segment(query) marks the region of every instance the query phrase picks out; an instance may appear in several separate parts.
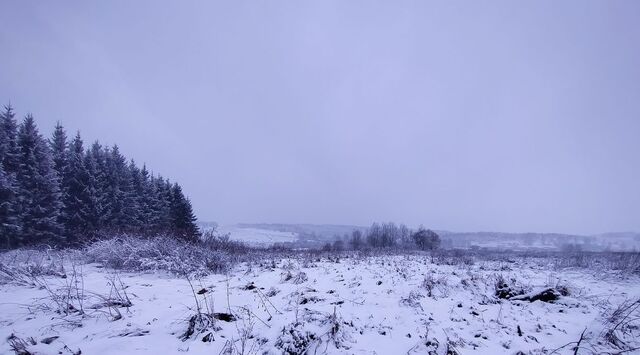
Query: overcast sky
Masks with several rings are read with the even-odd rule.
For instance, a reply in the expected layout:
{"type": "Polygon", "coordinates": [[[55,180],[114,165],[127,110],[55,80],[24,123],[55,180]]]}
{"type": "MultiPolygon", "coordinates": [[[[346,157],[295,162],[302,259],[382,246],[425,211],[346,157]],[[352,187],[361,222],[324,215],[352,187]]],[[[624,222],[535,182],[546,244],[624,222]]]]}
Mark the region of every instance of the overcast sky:
{"type": "Polygon", "coordinates": [[[201,221],[365,224],[387,220],[456,231],[524,231],[582,233],[640,230],[640,1],[441,1],[325,1],[289,1],[170,1],[6,1],[0,7],[0,101],[11,102],[21,116],[31,111],[47,136],[58,119],[72,133],[79,129],[86,140],[118,144],[125,155],[182,184],[201,221]]]}

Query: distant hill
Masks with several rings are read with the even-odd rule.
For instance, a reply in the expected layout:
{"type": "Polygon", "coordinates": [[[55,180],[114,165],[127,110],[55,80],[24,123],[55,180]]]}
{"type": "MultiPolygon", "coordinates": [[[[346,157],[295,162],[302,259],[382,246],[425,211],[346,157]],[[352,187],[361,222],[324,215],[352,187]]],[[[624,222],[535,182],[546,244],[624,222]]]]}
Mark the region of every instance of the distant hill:
{"type": "Polygon", "coordinates": [[[257,223],[253,224],[243,223],[236,226],[247,228],[253,228],[295,233],[301,236],[306,236],[324,239],[332,239],[337,236],[341,237],[346,234],[350,234],[355,230],[365,231],[367,227],[348,225],[334,225],[296,224],[275,224],[257,223]]]}
{"type": "MultiPolygon", "coordinates": [[[[554,233],[513,233],[491,232],[456,232],[437,230],[443,241],[442,247],[447,248],[480,249],[478,248],[509,250],[554,250],[617,251],[640,251],[640,233],[630,232],[605,233],[596,235],[578,235],[554,233]]],[[[318,246],[358,230],[366,233],[367,227],[352,225],[325,225],[303,224],[265,223],[243,223],[234,225],[217,227],[220,232],[229,233],[232,239],[242,240],[251,244],[294,243],[298,245],[307,247],[318,246]]],[[[200,223],[203,230],[218,226],[214,223],[200,223]]]]}
{"type": "Polygon", "coordinates": [[[629,232],[625,233],[609,233],[589,236],[552,233],[510,233],[488,232],[472,232],[466,233],[443,231],[439,231],[446,247],[459,248],[478,248],[524,250],[524,249],[555,250],[567,249],[591,251],[627,251],[640,250],[640,233],[629,232]]]}

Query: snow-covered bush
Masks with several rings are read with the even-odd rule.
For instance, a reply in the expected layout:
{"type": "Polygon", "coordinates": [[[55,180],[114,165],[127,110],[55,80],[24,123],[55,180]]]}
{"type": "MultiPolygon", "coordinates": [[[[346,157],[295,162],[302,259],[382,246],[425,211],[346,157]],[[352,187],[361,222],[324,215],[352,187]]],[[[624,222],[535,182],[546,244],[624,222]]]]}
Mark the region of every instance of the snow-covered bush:
{"type": "Polygon", "coordinates": [[[313,342],[317,340],[318,336],[311,332],[299,328],[303,328],[303,323],[295,322],[284,326],[279,337],[277,339],[275,343],[275,347],[281,350],[283,354],[296,355],[301,354],[305,354],[313,342]]]}
{"type": "Polygon", "coordinates": [[[346,322],[336,311],[335,306],[332,314],[327,315],[325,319],[323,319],[321,324],[325,326],[329,326],[329,329],[326,334],[330,343],[337,349],[348,349],[351,347],[347,344],[353,341],[350,333],[347,328],[353,326],[352,322],[346,322]]]}
{"type": "Polygon", "coordinates": [[[280,290],[274,287],[270,287],[269,290],[266,291],[265,294],[266,297],[273,297],[280,293],[280,290]]]}
{"type": "Polygon", "coordinates": [[[282,282],[286,282],[290,281],[294,284],[300,284],[305,282],[309,279],[306,273],[302,271],[299,271],[295,273],[293,273],[289,270],[282,272],[281,274],[281,278],[282,282]]]}
{"type": "Polygon", "coordinates": [[[209,230],[204,233],[201,239],[202,240],[201,244],[207,248],[212,250],[223,251],[229,253],[247,253],[250,248],[244,243],[240,241],[235,240],[231,240],[229,234],[220,234],[215,230],[209,230]]]}
{"type": "Polygon", "coordinates": [[[0,253],[0,284],[12,282],[23,285],[33,285],[33,277],[42,276],[64,276],[65,272],[64,263],[65,259],[77,259],[77,253],[70,251],[62,251],[40,248],[42,249],[18,249],[9,251],[4,253],[0,253]]]}
{"type": "Polygon", "coordinates": [[[88,262],[95,262],[109,268],[135,271],[164,270],[181,275],[190,274],[203,275],[213,272],[221,272],[227,270],[232,265],[232,260],[227,253],[202,247],[197,244],[187,243],[169,237],[140,238],[128,236],[122,236],[109,239],[100,240],[85,247],[85,255],[88,262]]]}
{"type": "Polygon", "coordinates": [[[436,297],[434,292],[436,289],[440,291],[440,294],[445,298],[448,294],[448,282],[447,278],[443,275],[437,278],[432,275],[434,274],[429,273],[425,275],[425,276],[421,284],[422,287],[426,289],[429,297],[436,297]]]}
{"type": "Polygon", "coordinates": [[[199,312],[189,318],[188,322],[188,326],[184,333],[182,333],[179,337],[183,342],[189,339],[200,335],[206,333],[202,340],[204,342],[209,342],[214,341],[213,332],[219,331],[221,328],[216,325],[216,320],[212,314],[199,312]]]}
{"type": "Polygon", "coordinates": [[[493,276],[495,280],[494,285],[494,294],[497,298],[502,299],[509,299],[513,297],[518,296],[525,294],[527,290],[523,286],[519,285],[516,279],[512,277],[509,281],[501,274],[497,274],[493,276]]]}

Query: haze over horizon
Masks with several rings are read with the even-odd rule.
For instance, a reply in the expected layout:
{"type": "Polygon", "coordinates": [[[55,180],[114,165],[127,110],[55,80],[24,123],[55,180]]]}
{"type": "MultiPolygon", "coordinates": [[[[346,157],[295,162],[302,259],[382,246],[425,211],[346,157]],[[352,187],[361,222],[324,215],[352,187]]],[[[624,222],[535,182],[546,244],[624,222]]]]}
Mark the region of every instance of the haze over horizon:
{"type": "Polygon", "coordinates": [[[229,224],[243,222],[368,225],[375,221],[391,221],[450,231],[553,232],[585,235],[640,230],[640,2],[568,1],[462,3],[378,2],[169,2],[64,2],[7,2],[0,14],[0,104],[11,102],[20,117],[33,112],[42,133],[49,137],[57,120],[72,134],[80,129],[86,145],[98,138],[105,144],[118,144],[125,155],[182,184],[200,220],[229,224]]]}
{"type": "MultiPolygon", "coordinates": [[[[492,233],[499,234],[557,234],[564,235],[587,236],[594,236],[620,234],[631,234],[640,236],[640,232],[630,230],[624,231],[610,231],[606,232],[589,234],[585,233],[540,232],[534,231],[503,231],[481,230],[466,230],[468,231],[450,230],[437,228],[420,224],[418,225],[408,225],[407,227],[415,229],[421,226],[427,229],[431,229],[437,232],[444,232],[448,233],[463,234],[467,233],[472,234],[492,233]]],[[[371,225],[340,224],[326,223],[299,223],[277,222],[239,222],[228,224],[219,224],[215,221],[203,221],[201,220],[197,222],[205,225],[213,223],[217,224],[222,227],[237,226],[243,228],[247,226],[272,225],[276,226],[280,225],[287,226],[315,226],[319,227],[326,226],[352,227],[365,228],[369,228],[371,225]]],[[[383,223],[392,222],[394,221],[373,221],[378,224],[383,223]]]]}

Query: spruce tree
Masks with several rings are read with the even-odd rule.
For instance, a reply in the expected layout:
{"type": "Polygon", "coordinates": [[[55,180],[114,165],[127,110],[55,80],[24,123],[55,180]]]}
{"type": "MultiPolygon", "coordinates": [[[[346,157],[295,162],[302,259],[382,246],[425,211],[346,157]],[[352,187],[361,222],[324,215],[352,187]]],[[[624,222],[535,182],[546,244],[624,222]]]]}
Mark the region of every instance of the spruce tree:
{"type": "Polygon", "coordinates": [[[134,202],[132,196],[132,187],[130,173],[124,157],[120,154],[118,146],[114,146],[106,155],[106,197],[105,210],[108,220],[107,225],[113,230],[123,232],[128,232],[133,221],[134,202]]]}
{"type": "Polygon", "coordinates": [[[200,234],[196,222],[196,218],[193,212],[190,201],[185,197],[180,186],[175,182],[171,187],[170,213],[171,219],[171,226],[174,234],[180,238],[191,241],[196,241],[200,234]]]}
{"type": "Polygon", "coordinates": [[[131,229],[137,232],[142,231],[146,218],[145,214],[148,209],[145,199],[145,183],[142,171],[138,168],[133,160],[131,160],[128,168],[131,181],[131,200],[133,217],[130,225],[131,229]]]}
{"type": "Polygon", "coordinates": [[[6,174],[1,163],[0,166],[0,237],[3,243],[3,246],[8,249],[16,245],[20,230],[19,220],[18,216],[17,191],[15,180],[11,178],[11,175],[6,174]]]}
{"type": "Polygon", "coordinates": [[[17,123],[13,112],[13,108],[9,105],[4,106],[4,111],[0,115],[0,163],[3,165],[5,173],[8,175],[16,174],[19,166],[19,155],[17,143],[17,123]]]}
{"type": "Polygon", "coordinates": [[[153,186],[149,172],[144,164],[140,171],[141,193],[141,197],[139,201],[139,218],[143,227],[143,233],[151,223],[153,216],[154,193],[153,186]]]}
{"type": "Polygon", "coordinates": [[[54,168],[58,175],[61,182],[64,178],[64,175],[67,169],[68,163],[68,145],[66,132],[59,122],[57,122],[50,142],[53,162],[54,162],[54,168]]]}
{"type": "Polygon", "coordinates": [[[100,230],[101,226],[101,189],[98,176],[98,163],[93,153],[94,145],[90,150],[88,149],[83,158],[87,176],[87,181],[86,188],[87,192],[86,211],[86,229],[87,237],[93,237],[100,230]]]}
{"type": "Polygon", "coordinates": [[[0,114],[0,238],[8,249],[19,244],[21,237],[20,232],[21,228],[19,215],[20,213],[20,207],[18,199],[18,188],[16,176],[19,165],[19,160],[17,141],[17,123],[11,106],[8,104],[0,114]]]}
{"type": "MultiPolygon", "coordinates": [[[[61,197],[63,203],[66,201],[68,189],[68,181],[67,177],[68,173],[68,145],[66,132],[60,122],[57,122],[52,136],[49,142],[53,163],[54,169],[58,178],[61,197]]],[[[66,228],[69,217],[65,208],[62,208],[59,216],[59,222],[64,230],[64,234],[67,234],[66,228]]]]}
{"type": "Polygon", "coordinates": [[[163,233],[167,233],[171,227],[170,216],[170,185],[164,180],[162,176],[152,177],[151,184],[151,191],[150,198],[152,199],[151,208],[151,218],[150,222],[151,228],[154,234],[163,233]]]}
{"type": "Polygon", "coordinates": [[[49,242],[57,244],[62,243],[61,227],[58,221],[61,207],[58,177],[54,169],[51,154],[47,143],[38,131],[32,116],[28,114],[19,128],[17,143],[19,150],[19,166],[17,176],[19,191],[20,218],[22,229],[21,233],[23,243],[30,243],[49,242]]]}
{"type": "Polygon", "coordinates": [[[78,132],[69,147],[67,167],[65,174],[65,183],[66,193],[63,200],[64,201],[65,229],[70,239],[69,242],[77,242],[83,233],[87,232],[87,225],[92,212],[90,207],[91,199],[89,192],[89,176],[84,161],[84,152],[82,140],[78,132]]]}
{"type": "Polygon", "coordinates": [[[106,152],[97,140],[92,144],[91,149],[87,151],[85,161],[89,176],[89,191],[91,204],[89,220],[95,232],[106,230],[108,225],[107,204],[108,200],[107,187],[107,179],[106,152]]]}

